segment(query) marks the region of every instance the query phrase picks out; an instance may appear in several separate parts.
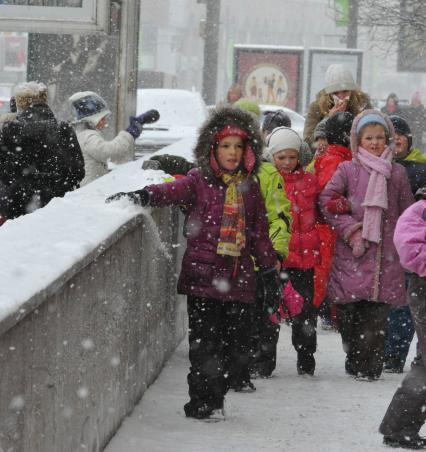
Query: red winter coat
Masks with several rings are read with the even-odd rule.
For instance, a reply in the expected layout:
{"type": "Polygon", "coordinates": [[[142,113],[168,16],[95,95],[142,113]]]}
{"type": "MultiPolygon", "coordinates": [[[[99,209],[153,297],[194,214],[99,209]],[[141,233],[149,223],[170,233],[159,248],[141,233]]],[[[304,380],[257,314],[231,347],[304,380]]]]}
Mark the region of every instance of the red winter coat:
{"type": "MultiPolygon", "coordinates": [[[[322,223],[318,223],[317,228],[320,240],[320,247],[321,263],[315,266],[314,291],[314,297],[313,302],[314,306],[319,307],[324,300],[327,292],[327,286],[331,269],[332,259],[336,238],[336,234],[328,224],[322,223]]],[[[326,151],[322,156],[317,157],[315,161],[314,169],[319,185],[321,191],[323,190],[341,162],[352,160],[352,153],[348,148],[335,144],[329,144],[326,151]]]]}
{"type": "Polygon", "coordinates": [[[302,167],[291,173],[280,172],[284,179],[286,194],[291,203],[292,225],[288,256],[283,263],[283,267],[288,267],[306,269],[312,268],[320,262],[319,245],[319,237],[316,228],[316,224],[318,220],[317,201],[318,195],[320,190],[315,175],[305,172],[302,167]]]}

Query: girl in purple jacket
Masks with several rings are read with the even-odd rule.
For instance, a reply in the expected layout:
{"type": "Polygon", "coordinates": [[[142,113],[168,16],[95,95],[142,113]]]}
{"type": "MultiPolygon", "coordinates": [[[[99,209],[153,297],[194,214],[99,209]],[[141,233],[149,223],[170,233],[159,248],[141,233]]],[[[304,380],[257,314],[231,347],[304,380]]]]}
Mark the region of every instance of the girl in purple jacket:
{"type": "Polygon", "coordinates": [[[337,318],[346,356],[345,368],[347,373],[359,379],[372,381],[379,378],[382,371],[387,318],[390,307],[404,305],[406,301],[404,274],[392,239],[398,217],[414,200],[405,170],[401,165],[392,162],[393,149],[390,145],[394,135],[394,129],[388,117],[374,110],[367,110],[355,118],[351,132],[351,145],[353,160],[341,163],[320,196],[320,203],[324,216],[337,233],[337,237],[328,289],[329,300],[337,304],[337,318]],[[332,214],[325,207],[327,203],[338,196],[343,196],[349,201],[347,211],[340,214],[332,214]]]}
{"type": "Polygon", "coordinates": [[[260,269],[265,286],[265,307],[275,311],[280,298],[279,277],[275,268],[276,256],[268,235],[268,224],[263,200],[258,185],[252,176],[258,170],[262,148],[262,140],[258,125],[249,113],[232,108],[225,108],[212,113],[202,129],[194,152],[198,167],[189,172],[187,176],[175,181],[146,187],[138,191],[113,195],[109,200],[126,196],[137,204],[154,206],[183,205],[186,213],[184,232],[187,244],[178,285],[178,293],[188,295],[187,305],[189,321],[189,357],[191,366],[188,378],[190,400],[184,407],[186,416],[200,419],[210,417],[214,412],[223,410],[224,397],[229,387],[240,388],[251,384],[248,369],[248,342],[249,304],[255,301],[256,279],[253,258],[260,269]]]}

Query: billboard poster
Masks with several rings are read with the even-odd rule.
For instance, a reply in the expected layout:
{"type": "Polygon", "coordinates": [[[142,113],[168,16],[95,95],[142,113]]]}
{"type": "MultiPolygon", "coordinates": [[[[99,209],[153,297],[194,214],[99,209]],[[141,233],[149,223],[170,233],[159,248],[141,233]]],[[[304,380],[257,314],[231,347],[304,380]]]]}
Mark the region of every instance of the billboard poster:
{"type": "Polygon", "coordinates": [[[303,61],[304,49],[296,47],[234,45],[234,82],[241,85],[245,97],[251,98],[260,104],[264,104],[284,106],[296,111],[300,111],[303,79],[303,61]]]}
{"type": "Polygon", "coordinates": [[[362,68],[362,61],[363,53],[361,50],[343,49],[311,48],[309,51],[308,73],[306,97],[306,110],[311,102],[315,100],[317,94],[324,88],[325,76],[328,67],[332,64],[344,64],[352,73],[354,79],[359,86],[361,86],[362,68]]]}

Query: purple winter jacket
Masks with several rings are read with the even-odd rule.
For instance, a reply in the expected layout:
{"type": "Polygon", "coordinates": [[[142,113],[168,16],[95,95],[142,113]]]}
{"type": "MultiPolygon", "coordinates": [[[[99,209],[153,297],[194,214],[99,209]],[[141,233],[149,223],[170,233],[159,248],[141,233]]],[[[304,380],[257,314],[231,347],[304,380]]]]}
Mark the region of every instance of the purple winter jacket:
{"type": "Polygon", "coordinates": [[[426,277],[426,221],[421,217],[426,207],[426,199],[417,202],[406,210],[397,223],[394,236],[394,242],[403,266],[410,271],[415,273],[422,277],[426,277]]]}
{"type": "Polygon", "coordinates": [[[397,220],[403,211],[414,202],[405,168],[398,164],[393,163],[391,176],[387,183],[388,203],[388,209],[384,211],[383,218],[382,240],[380,244],[369,242],[369,247],[363,256],[357,258],[353,256],[352,250],[347,241],[353,232],[362,225],[364,209],[361,205],[365,197],[369,179],[369,173],[358,163],[354,161],[342,162],[319,197],[321,210],[327,221],[337,231],[337,239],[334,251],[332,267],[328,289],[328,298],[335,303],[349,303],[362,300],[378,301],[397,306],[406,304],[406,296],[404,272],[393,242],[393,236],[397,220]],[[345,196],[350,201],[352,209],[351,214],[333,215],[324,208],[335,193],[345,196]]]}
{"type": "Polygon", "coordinates": [[[144,187],[151,193],[150,205],[158,207],[183,204],[187,209],[184,230],[184,234],[187,239],[187,248],[183,258],[177,293],[226,301],[237,301],[251,304],[255,299],[256,280],[252,256],[256,259],[256,263],[262,270],[274,267],[277,258],[268,235],[268,224],[263,200],[257,183],[249,177],[242,185],[245,212],[246,232],[246,245],[238,259],[238,272],[236,278],[232,277],[235,261],[234,257],[217,254],[217,250],[226,189],[226,185],[221,182],[215,183],[209,182],[203,177],[198,169],[192,169],[186,177],[172,182],[144,187]]]}

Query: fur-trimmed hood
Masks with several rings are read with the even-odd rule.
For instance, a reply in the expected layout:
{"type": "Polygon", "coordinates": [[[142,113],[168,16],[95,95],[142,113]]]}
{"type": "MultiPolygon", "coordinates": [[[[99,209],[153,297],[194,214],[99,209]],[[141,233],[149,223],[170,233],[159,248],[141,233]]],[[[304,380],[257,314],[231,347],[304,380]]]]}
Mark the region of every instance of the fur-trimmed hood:
{"type": "Polygon", "coordinates": [[[217,181],[218,179],[213,170],[210,163],[210,155],[212,146],[217,132],[227,126],[235,126],[245,131],[249,137],[247,141],[251,146],[255,159],[254,167],[251,174],[256,174],[260,165],[263,143],[262,137],[260,133],[260,126],[257,120],[253,118],[250,114],[240,109],[229,107],[213,110],[209,117],[200,129],[199,137],[194,152],[196,163],[204,177],[211,181],[217,181]]]}
{"type": "Polygon", "coordinates": [[[354,120],[352,124],[350,139],[351,148],[352,154],[354,160],[358,161],[358,154],[359,138],[356,132],[358,124],[363,117],[372,114],[377,115],[382,117],[386,123],[388,127],[389,133],[389,138],[388,146],[391,146],[393,149],[393,144],[395,136],[394,128],[392,123],[388,116],[377,110],[372,109],[368,109],[357,115],[354,120]]]}

